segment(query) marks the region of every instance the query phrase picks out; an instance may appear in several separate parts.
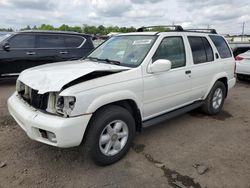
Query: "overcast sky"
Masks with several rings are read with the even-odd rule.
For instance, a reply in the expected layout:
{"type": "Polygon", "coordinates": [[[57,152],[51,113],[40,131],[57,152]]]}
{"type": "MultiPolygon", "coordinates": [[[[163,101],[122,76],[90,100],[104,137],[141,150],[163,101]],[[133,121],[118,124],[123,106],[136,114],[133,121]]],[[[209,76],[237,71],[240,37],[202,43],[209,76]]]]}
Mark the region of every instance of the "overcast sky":
{"type": "Polygon", "coordinates": [[[108,26],[112,25],[125,26],[132,26],[136,27],[149,25],[172,24],[172,23],[179,24],[186,28],[195,27],[211,27],[217,29],[218,32],[223,33],[237,34],[241,33],[242,25],[244,21],[246,25],[245,32],[250,34],[250,0],[246,0],[242,1],[238,0],[56,0],[0,0],[0,27],[11,27],[17,29],[30,25],[30,26],[39,25],[44,23],[59,26],[63,24],[83,26],[81,24],[96,25],[103,25],[108,26]]]}

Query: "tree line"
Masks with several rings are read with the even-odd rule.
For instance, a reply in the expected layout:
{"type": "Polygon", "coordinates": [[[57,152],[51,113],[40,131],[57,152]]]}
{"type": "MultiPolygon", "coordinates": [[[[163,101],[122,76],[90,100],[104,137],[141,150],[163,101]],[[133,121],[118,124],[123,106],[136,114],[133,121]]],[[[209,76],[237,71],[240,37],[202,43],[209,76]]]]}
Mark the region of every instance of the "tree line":
{"type": "MultiPolygon", "coordinates": [[[[64,24],[59,27],[55,27],[52,25],[47,24],[43,24],[39,26],[36,26],[36,25],[32,27],[28,25],[28,26],[25,27],[20,29],[21,31],[26,30],[43,30],[62,31],[70,31],[74,32],[90,34],[95,35],[106,35],[112,32],[124,33],[131,32],[135,32],[136,30],[136,28],[132,26],[130,27],[124,27],[112,26],[108,26],[106,27],[102,25],[96,26],[90,26],[85,24],[81,26],[83,27],[77,26],[71,26],[64,24]]],[[[162,31],[167,31],[170,29],[165,27],[157,26],[159,27],[155,27],[147,31],[159,31],[164,32],[162,31]]],[[[14,29],[10,28],[0,28],[0,31],[4,31],[9,32],[14,31],[14,29]]]]}
{"type": "MultiPolygon", "coordinates": [[[[52,25],[47,24],[43,24],[39,26],[36,26],[36,25],[32,27],[28,25],[25,27],[20,29],[21,31],[26,30],[43,30],[62,31],[69,31],[82,33],[98,35],[106,35],[112,32],[117,32],[121,33],[132,32],[136,31],[136,28],[131,26],[132,27],[126,27],[110,26],[106,27],[102,25],[96,26],[91,26],[84,24],[82,27],[78,26],[71,26],[64,24],[59,27],[55,27],[52,25]]],[[[10,28],[0,28],[0,31],[4,31],[9,32],[14,31],[14,29],[10,28]]]]}

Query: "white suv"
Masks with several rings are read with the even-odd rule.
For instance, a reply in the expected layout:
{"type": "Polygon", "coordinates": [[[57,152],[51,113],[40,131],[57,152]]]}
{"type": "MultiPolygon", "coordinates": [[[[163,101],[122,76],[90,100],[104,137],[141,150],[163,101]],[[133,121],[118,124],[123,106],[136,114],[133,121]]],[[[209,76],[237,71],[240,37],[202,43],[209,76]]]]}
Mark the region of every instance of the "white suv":
{"type": "Polygon", "coordinates": [[[111,164],[122,158],[128,151],[134,138],[136,131],[199,107],[205,112],[212,115],[217,114],[221,110],[229,89],[235,85],[234,71],[235,63],[232,53],[225,39],[214,31],[207,32],[183,30],[179,25],[167,32],[149,32],[147,28],[140,28],[138,32],[117,35],[111,38],[98,47],[86,58],[82,60],[46,65],[28,69],[21,73],[17,81],[15,93],[9,98],[8,103],[9,112],[31,139],[50,145],[64,148],[78,146],[84,141],[84,147],[96,164],[101,165],[111,164]]]}

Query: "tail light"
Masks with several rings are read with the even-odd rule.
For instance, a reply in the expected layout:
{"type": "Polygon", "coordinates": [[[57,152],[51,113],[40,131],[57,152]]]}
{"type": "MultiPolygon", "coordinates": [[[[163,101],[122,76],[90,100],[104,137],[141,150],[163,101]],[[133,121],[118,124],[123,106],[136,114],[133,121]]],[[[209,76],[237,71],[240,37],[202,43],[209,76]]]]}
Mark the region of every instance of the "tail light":
{"type": "Polygon", "coordinates": [[[244,58],[239,55],[235,57],[236,62],[237,61],[240,61],[244,59],[244,58]]]}

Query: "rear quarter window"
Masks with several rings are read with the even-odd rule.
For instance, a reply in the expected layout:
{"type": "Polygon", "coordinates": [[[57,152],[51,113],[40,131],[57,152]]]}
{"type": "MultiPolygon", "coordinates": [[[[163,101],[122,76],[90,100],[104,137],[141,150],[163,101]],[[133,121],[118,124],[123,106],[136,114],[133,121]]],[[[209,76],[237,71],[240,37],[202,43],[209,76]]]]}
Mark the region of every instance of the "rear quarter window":
{"type": "Polygon", "coordinates": [[[210,38],[216,47],[218,51],[220,56],[222,59],[232,57],[232,55],[230,49],[225,40],[223,37],[214,35],[209,35],[210,38]]]}
{"type": "Polygon", "coordinates": [[[72,48],[76,48],[81,46],[81,44],[86,40],[82,37],[74,36],[66,36],[65,39],[65,43],[66,47],[72,48]]]}

